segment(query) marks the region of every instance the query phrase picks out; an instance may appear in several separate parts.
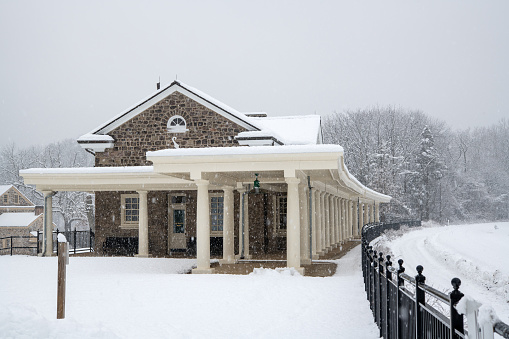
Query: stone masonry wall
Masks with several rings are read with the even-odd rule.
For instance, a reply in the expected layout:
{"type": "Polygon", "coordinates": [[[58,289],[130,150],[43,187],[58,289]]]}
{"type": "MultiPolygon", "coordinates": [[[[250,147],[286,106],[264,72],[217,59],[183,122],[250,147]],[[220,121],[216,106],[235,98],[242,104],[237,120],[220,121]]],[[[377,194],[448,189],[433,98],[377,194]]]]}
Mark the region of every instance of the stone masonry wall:
{"type": "Polygon", "coordinates": [[[115,141],[115,147],[104,152],[96,154],[95,163],[96,167],[103,166],[137,166],[150,164],[146,159],[145,155],[146,151],[154,151],[173,147],[172,137],[177,137],[176,142],[183,148],[222,147],[239,146],[233,137],[245,129],[184,95],[179,92],[175,92],[125,123],[108,133],[115,141]],[[186,121],[188,131],[184,133],[168,133],[167,128],[168,120],[175,115],[181,115],[186,121]]]}

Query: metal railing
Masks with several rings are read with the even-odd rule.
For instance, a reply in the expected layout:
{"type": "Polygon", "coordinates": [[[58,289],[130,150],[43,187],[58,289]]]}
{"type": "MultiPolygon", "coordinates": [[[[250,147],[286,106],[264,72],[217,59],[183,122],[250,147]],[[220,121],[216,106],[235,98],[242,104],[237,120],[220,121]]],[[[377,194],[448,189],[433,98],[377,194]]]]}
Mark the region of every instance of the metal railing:
{"type": "MultiPolygon", "coordinates": [[[[362,268],[366,293],[375,322],[379,328],[380,334],[384,339],[395,338],[411,339],[432,338],[444,338],[448,339],[465,338],[467,334],[463,315],[458,313],[455,307],[464,295],[459,290],[461,283],[460,279],[454,277],[451,282],[453,290],[449,295],[425,284],[426,279],[421,265],[416,267],[417,275],[413,277],[405,273],[402,259],[398,260],[398,268],[393,268],[390,255],[385,256],[372,248],[369,243],[386,230],[395,230],[402,226],[420,226],[420,221],[416,222],[402,222],[394,224],[386,224],[378,223],[365,225],[362,230],[362,268]]],[[[498,322],[488,329],[476,323],[471,324],[469,320],[470,331],[477,334],[474,338],[493,338],[493,332],[509,339],[509,326],[502,322],[498,322]]],[[[477,319],[476,315],[471,319],[477,319]]]]}
{"type": "Polygon", "coordinates": [[[0,255],[4,255],[9,254],[12,256],[13,254],[36,255],[39,251],[39,243],[36,236],[9,236],[0,238],[0,255]],[[36,243],[32,245],[31,243],[36,243]]]}
{"type": "MultiPolygon", "coordinates": [[[[0,238],[0,255],[10,254],[12,256],[13,254],[36,255],[40,253],[42,246],[43,233],[40,231],[34,231],[33,234],[26,236],[9,236],[0,238]]],[[[74,254],[94,251],[94,232],[90,230],[86,231],[79,231],[75,230],[67,233],[67,240],[69,243],[69,253],[74,254]]],[[[58,234],[66,234],[66,232],[55,231],[52,233],[53,239],[53,252],[58,254],[58,234]]]]}

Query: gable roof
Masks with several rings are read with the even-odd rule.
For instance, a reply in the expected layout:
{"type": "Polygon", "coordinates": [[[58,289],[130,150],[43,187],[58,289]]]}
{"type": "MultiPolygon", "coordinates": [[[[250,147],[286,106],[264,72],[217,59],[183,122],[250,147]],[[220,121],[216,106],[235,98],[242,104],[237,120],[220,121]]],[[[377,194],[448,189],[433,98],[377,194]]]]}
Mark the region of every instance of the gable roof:
{"type": "Polygon", "coordinates": [[[0,227],[27,227],[31,225],[34,221],[43,214],[35,215],[32,213],[4,213],[0,215],[0,227]]]}
{"type": "Polygon", "coordinates": [[[13,185],[0,185],[0,196],[7,192],[12,186],[13,188],[13,185]]]}
{"type": "Polygon", "coordinates": [[[261,130],[254,122],[249,120],[247,116],[216,99],[190,86],[178,81],[173,81],[171,84],[159,90],[142,100],[125,111],[119,114],[90,132],[89,134],[102,135],[106,134],[134,117],[165,98],[175,92],[179,92],[185,95],[221,115],[233,121],[248,130],[261,130]]]}
{"type": "MultiPolygon", "coordinates": [[[[13,185],[0,185],[0,196],[1,196],[11,189],[15,190],[19,195],[19,196],[27,202],[33,205],[35,204],[29,199],[13,185]]],[[[25,207],[30,207],[28,206],[22,206],[25,207]]]]}
{"type": "Polygon", "coordinates": [[[239,139],[272,139],[277,144],[296,145],[319,144],[321,137],[320,116],[316,115],[298,116],[268,117],[265,112],[247,113],[242,113],[201,91],[179,81],[173,81],[170,85],[158,90],[128,109],[109,120],[90,132],[85,134],[78,138],[78,143],[87,146],[102,145],[102,152],[106,148],[113,147],[114,140],[106,134],[177,91],[248,130],[237,135],[239,139]]]}

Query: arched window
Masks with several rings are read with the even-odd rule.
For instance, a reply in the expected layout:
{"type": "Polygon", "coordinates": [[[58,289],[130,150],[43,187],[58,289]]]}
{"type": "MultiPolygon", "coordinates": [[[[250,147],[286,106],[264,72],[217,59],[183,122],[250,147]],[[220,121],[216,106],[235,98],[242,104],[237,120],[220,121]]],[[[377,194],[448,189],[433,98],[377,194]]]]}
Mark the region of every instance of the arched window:
{"type": "Polygon", "coordinates": [[[185,120],[182,116],[176,115],[172,117],[168,120],[167,126],[168,132],[175,133],[183,133],[189,130],[187,129],[186,128],[186,122],[185,120]]]}

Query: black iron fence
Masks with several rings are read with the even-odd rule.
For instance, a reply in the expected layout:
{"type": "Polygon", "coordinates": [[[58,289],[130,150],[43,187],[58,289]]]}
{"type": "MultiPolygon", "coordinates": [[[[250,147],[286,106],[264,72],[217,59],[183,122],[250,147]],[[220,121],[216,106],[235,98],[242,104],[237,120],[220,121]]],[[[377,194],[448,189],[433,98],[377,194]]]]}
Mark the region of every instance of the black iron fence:
{"type": "Polygon", "coordinates": [[[36,255],[39,251],[39,241],[37,241],[37,236],[8,236],[0,238],[0,255],[11,255],[15,254],[30,255],[36,255]]]}
{"type": "MultiPolygon", "coordinates": [[[[467,331],[465,327],[463,316],[457,312],[455,307],[464,295],[458,290],[462,282],[457,278],[453,278],[451,282],[453,290],[450,294],[446,294],[425,284],[426,279],[423,274],[423,267],[419,265],[416,269],[417,274],[413,277],[405,273],[402,259],[398,260],[398,268],[393,267],[390,255],[384,257],[383,253],[378,253],[368,244],[387,230],[396,230],[403,226],[420,226],[420,221],[389,224],[377,223],[365,225],[362,230],[362,267],[366,294],[376,323],[380,332],[380,336],[386,339],[393,338],[406,339],[437,338],[449,339],[466,338],[467,331]]],[[[505,338],[509,338],[509,326],[501,321],[493,326],[493,331],[505,338]]],[[[475,329],[479,328],[477,323],[475,329]]]]}
{"type": "MultiPolygon", "coordinates": [[[[42,246],[43,233],[40,231],[35,231],[27,236],[9,236],[0,238],[0,255],[11,255],[15,254],[36,255],[41,252],[42,246]]],[[[88,252],[93,252],[94,244],[94,232],[90,230],[84,231],[79,231],[75,230],[70,232],[63,232],[55,231],[52,233],[53,239],[53,252],[58,254],[58,234],[64,234],[69,244],[69,253],[74,254],[88,252]]]]}

